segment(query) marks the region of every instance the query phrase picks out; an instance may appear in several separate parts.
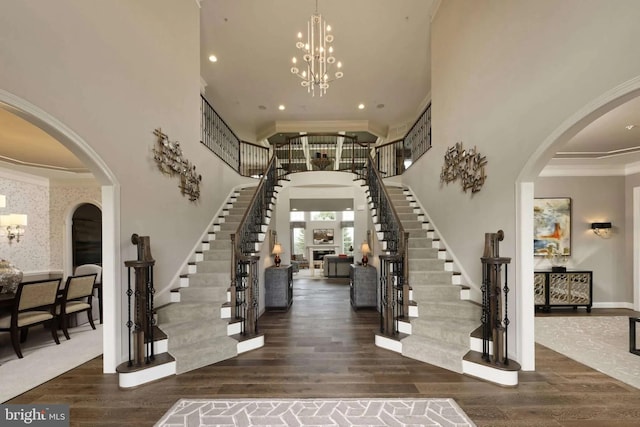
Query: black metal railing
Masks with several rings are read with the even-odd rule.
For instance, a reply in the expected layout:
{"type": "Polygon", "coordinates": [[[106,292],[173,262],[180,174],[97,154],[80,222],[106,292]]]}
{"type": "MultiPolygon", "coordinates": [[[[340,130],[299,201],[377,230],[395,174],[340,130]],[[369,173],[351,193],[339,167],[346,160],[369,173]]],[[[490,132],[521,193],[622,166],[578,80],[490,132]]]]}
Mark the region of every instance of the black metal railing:
{"type": "Polygon", "coordinates": [[[407,133],[404,138],[381,145],[376,148],[375,158],[377,167],[383,177],[389,177],[403,174],[406,169],[420,158],[431,146],[432,141],[431,124],[431,105],[430,103],[407,133]]]}
{"type": "Polygon", "coordinates": [[[205,98],[201,96],[201,143],[208,148],[227,164],[243,176],[260,178],[265,169],[269,160],[269,149],[265,147],[240,140],[221,117],[217,113],[205,98]]]}
{"type": "Polygon", "coordinates": [[[509,365],[507,336],[509,323],[508,308],[507,304],[509,289],[507,277],[508,273],[507,269],[511,259],[499,256],[499,242],[504,239],[504,232],[500,230],[496,233],[485,233],[485,242],[484,253],[481,259],[483,270],[483,279],[481,287],[482,295],[482,329],[483,347],[482,356],[485,361],[496,365],[505,366],[509,365]]]}
{"type": "Polygon", "coordinates": [[[399,330],[399,320],[408,317],[409,295],[409,279],[408,275],[409,269],[408,246],[409,233],[405,231],[384,184],[380,173],[377,169],[373,160],[370,156],[365,173],[365,179],[368,189],[374,215],[380,227],[379,233],[382,233],[382,241],[386,243],[386,250],[389,254],[380,255],[380,293],[381,297],[380,306],[380,332],[387,335],[396,335],[399,330]]]}
{"type": "Polygon", "coordinates": [[[231,235],[232,249],[231,272],[231,284],[230,288],[232,315],[236,321],[241,321],[241,334],[250,336],[258,333],[259,295],[259,266],[258,243],[267,231],[267,225],[265,220],[278,185],[279,171],[275,157],[272,157],[263,175],[235,233],[231,235]]]}
{"type": "Polygon", "coordinates": [[[347,171],[356,172],[363,169],[371,151],[370,143],[359,143],[356,136],[337,134],[330,134],[312,133],[287,137],[285,142],[274,147],[274,154],[286,172],[291,173],[309,171],[347,171]]]}

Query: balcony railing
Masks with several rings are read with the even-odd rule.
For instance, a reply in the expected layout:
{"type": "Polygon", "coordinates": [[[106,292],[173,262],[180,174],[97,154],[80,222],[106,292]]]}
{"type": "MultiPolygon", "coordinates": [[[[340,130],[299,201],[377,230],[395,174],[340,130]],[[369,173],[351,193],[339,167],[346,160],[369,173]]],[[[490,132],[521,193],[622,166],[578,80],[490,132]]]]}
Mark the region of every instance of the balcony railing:
{"type": "Polygon", "coordinates": [[[201,142],[232,168],[242,176],[259,177],[263,174],[269,160],[269,148],[253,144],[240,140],[213,108],[204,97],[201,97],[201,142]]]}
{"type": "Polygon", "coordinates": [[[383,177],[387,177],[401,175],[407,168],[421,157],[431,146],[432,141],[431,136],[431,105],[430,103],[403,139],[390,142],[376,147],[376,151],[375,158],[377,167],[383,177]]]}
{"type": "Polygon", "coordinates": [[[339,134],[317,134],[296,135],[292,137],[288,137],[285,142],[274,147],[274,153],[286,173],[291,173],[309,171],[350,171],[356,173],[364,168],[371,149],[369,143],[358,143],[357,137],[339,134]]]}

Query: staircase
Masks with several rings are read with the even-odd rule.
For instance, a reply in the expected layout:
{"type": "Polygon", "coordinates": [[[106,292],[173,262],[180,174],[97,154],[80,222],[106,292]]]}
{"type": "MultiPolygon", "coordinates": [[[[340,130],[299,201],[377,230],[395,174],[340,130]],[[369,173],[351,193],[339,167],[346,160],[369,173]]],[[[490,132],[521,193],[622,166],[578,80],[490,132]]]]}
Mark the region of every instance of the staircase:
{"type": "Polygon", "coordinates": [[[408,190],[400,187],[386,186],[387,192],[405,230],[409,235],[409,276],[410,294],[409,319],[400,322],[398,341],[381,336],[376,337],[376,345],[401,353],[405,356],[459,373],[465,373],[504,385],[517,385],[517,372],[505,379],[504,373],[484,366],[476,370],[478,364],[484,365],[480,357],[469,358],[470,349],[482,349],[481,340],[471,335],[481,327],[482,309],[480,305],[470,300],[470,292],[468,287],[462,285],[460,274],[453,271],[453,261],[447,258],[447,251],[443,246],[408,190]]]}
{"type": "Polygon", "coordinates": [[[245,340],[239,335],[240,323],[231,319],[232,314],[229,291],[231,279],[231,256],[232,250],[230,236],[235,233],[255,191],[255,187],[240,190],[233,193],[223,210],[223,215],[217,219],[202,243],[202,250],[194,253],[194,261],[189,263],[187,273],[180,277],[180,287],[171,291],[171,303],[155,309],[159,333],[155,335],[160,338],[156,344],[156,359],[158,363],[153,364],[147,369],[139,369],[134,372],[120,373],[120,387],[131,387],[174,374],[180,374],[231,358],[240,353],[264,346],[264,337],[260,335],[245,340]],[[160,369],[157,364],[165,364],[160,369]]]}

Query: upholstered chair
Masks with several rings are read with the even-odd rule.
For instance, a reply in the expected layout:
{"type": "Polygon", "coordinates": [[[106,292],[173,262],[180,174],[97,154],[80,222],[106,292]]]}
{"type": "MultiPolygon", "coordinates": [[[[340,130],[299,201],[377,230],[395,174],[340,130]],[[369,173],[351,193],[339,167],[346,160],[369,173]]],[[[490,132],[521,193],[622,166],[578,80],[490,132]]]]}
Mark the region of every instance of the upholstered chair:
{"type": "Polygon", "coordinates": [[[25,341],[27,333],[30,327],[49,322],[52,336],[57,345],[59,342],[56,326],[57,322],[55,310],[61,279],[47,279],[20,283],[16,292],[15,302],[11,314],[0,317],[0,331],[10,331],[12,344],[16,353],[19,358],[23,358],[20,345],[20,334],[25,341]]]}
{"type": "Polygon", "coordinates": [[[70,339],[68,331],[68,319],[70,314],[86,312],[92,329],[96,329],[93,319],[92,310],[93,293],[95,281],[97,276],[96,272],[91,274],[78,276],[69,276],[66,282],[61,301],[56,310],[59,317],[61,328],[67,340],[70,339]]]}

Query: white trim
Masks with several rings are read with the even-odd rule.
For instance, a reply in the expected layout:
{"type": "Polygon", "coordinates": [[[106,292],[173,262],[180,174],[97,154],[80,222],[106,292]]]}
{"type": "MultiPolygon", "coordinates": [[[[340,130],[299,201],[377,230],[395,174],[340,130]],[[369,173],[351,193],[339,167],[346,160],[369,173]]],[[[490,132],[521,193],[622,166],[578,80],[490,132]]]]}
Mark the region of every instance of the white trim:
{"type": "Polygon", "coordinates": [[[83,199],[82,201],[78,201],[73,205],[66,208],[63,217],[63,242],[62,246],[63,252],[62,256],[63,260],[63,277],[65,277],[73,274],[73,257],[72,250],[73,246],[72,239],[73,239],[72,234],[73,216],[76,210],[83,204],[90,204],[95,206],[102,212],[101,203],[95,200],[83,199]]]}
{"type": "Polygon", "coordinates": [[[620,308],[623,309],[627,309],[634,310],[633,303],[625,302],[601,302],[597,303],[593,303],[591,308],[604,308],[609,309],[611,308],[616,309],[620,308]]]}
{"type": "Polygon", "coordinates": [[[49,187],[51,181],[47,178],[26,173],[6,168],[4,163],[0,162],[0,178],[2,178],[21,182],[40,186],[49,187]]]}
{"type": "Polygon", "coordinates": [[[515,300],[516,307],[515,314],[517,318],[515,331],[516,335],[516,359],[520,364],[523,371],[535,371],[535,312],[533,279],[534,273],[533,240],[531,236],[531,230],[533,230],[533,214],[534,184],[530,182],[523,182],[516,185],[516,259],[520,261],[516,263],[516,285],[512,290],[515,300]]]}
{"type": "Polygon", "coordinates": [[[442,0],[435,0],[432,4],[430,13],[431,17],[431,22],[433,22],[439,10],[442,3],[442,0]]]}
{"type": "Polygon", "coordinates": [[[402,354],[402,342],[398,340],[391,339],[381,335],[375,334],[375,346],[386,349],[397,353],[402,354]]]}
{"type": "Polygon", "coordinates": [[[117,178],[103,160],[85,140],[63,123],[45,111],[23,99],[4,90],[0,89],[0,107],[8,110],[38,127],[56,139],[85,163],[102,187],[103,223],[103,294],[104,306],[103,343],[103,373],[114,373],[119,360],[124,358],[122,352],[123,326],[119,316],[121,303],[116,302],[116,295],[121,296],[119,284],[121,276],[119,267],[120,253],[119,241],[120,227],[119,215],[120,211],[119,196],[119,184],[117,178]]]}
{"type": "Polygon", "coordinates": [[[462,369],[464,374],[468,375],[501,385],[506,386],[518,386],[518,371],[504,371],[469,361],[463,360],[462,363],[462,369]]]}
{"type": "Polygon", "coordinates": [[[632,276],[633,284],[633,309],[640,312],[640,187],[634,187],[632,191],[632,222],[633,220],[632,228],[633,232],[632,237],[633,267],[633,272],[632,276]]]}
{"type": "Polygon", "coordinates": [[[590,176],[623,176],[627,174],[624,166],[600,165],[583,165],[547,165],[540,173],[539,177],[567,177],[590,176]]]}
{"type": "Polygon", "coordinates": [[[119,388],[129,388],[134,387],[176,374],[176,361],[171,362],[137,371],[126,373],[119,373],[118,377],[119,381],[119,388]]]}

